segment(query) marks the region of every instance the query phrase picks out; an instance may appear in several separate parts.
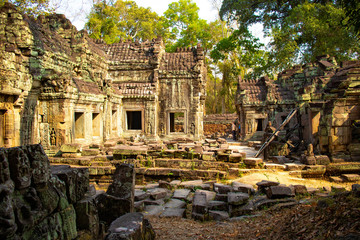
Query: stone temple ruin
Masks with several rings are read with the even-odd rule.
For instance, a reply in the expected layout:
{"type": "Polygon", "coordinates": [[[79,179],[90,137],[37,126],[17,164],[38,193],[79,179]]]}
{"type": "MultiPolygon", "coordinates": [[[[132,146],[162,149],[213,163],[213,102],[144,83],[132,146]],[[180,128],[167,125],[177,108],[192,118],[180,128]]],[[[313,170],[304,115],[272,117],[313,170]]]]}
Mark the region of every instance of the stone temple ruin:
{"type": "MultiPolygon", "coordinates": [[[[316,62],[282,71],[275,82],[266,77],[251,81],[239,80],[236,102],[237,114],[204,115],[206,72],[202,47],[178,49],[175,53],[167,53],[161,39],[143,42],[123,42],[110,45],[90,39],[85,31],[79,31],[62,15],[41,16],[36,20],[21,14],[9,3],[0,9],[0,198],[0,239],[121,239],[126,234],[133,239],[155,239],[154,231],[143,215],[153,215],[163,217],[185,217],[200,220],[227,220],[254,214],[266,207],[282,208],[300,204],[297,198],[311,195],[320,197],[338,191],[346,191],[343,187],[315,189],[304,185],[288,185],[266,180],[257,183],[257,190],[251,185],[236,181],[246,174],[257,173],[265,174],[277,171],[287,171],[289,176],[301,178],[325,178],[335,182],[358,182],[360,165],[360,61],[350,61],[339,64],[330,56],[320,56],[316,62]],[[233,121],[241,127],[240,142],[227,141],[233,121]],[[259,148],[268,142],[263,158],[253,157],[254,149],[245,152],[242,145],[259,148]],[[234,180],[231,185],[225,184],[228,179],[234,180]],[[126,225],[136,222],[134,226],[126,225]]],[[[352,189],[358,196],[359,185],[355,184],[352,189]]]]}
{"type": "Polygon", "coordinates": [[[85,31],[79,31],[62,15],[41,16],[36,20],[21,14],[9,3],[0,9],[0,123],[0,146],[10,147],[27,144],[41,143],[45,149],[56,151],[64,144],[76,143],[86,145],[93,143],[101,144],[112,139],[136,137],[151,140],[167,139],[184,137],[196,140],[201,138],[203,134],[202,122],[204,111],[206,72],[202,47],[180,48],[174,53],[166,53],[161,39],[143,42],[123,42],[110,45],[90,39],[85,31]]]}
{"type": "Polygon", "coordinates": [[[334,58],[327,56],[320,56],[315,63],[310,63],[303,66],[295,66],[279,74],[277,81],[273,81],[266,77],[250,81],[240,80],[236,106],[242,128],[242,137],[246,140],[261,140],[268,122],[271,121],[274,128],[278,128],[292,110],[297,109],[297,112],[279,134],[281,145],[287,144],[290,148],[297,148],[301,142],[305,145],[312,144],[314,152],[318,154],[326,154],[332,157],[332,161],[359,161],[360,141],[360,76],[360,61],[348,61],[337,64],[334,58]]]}

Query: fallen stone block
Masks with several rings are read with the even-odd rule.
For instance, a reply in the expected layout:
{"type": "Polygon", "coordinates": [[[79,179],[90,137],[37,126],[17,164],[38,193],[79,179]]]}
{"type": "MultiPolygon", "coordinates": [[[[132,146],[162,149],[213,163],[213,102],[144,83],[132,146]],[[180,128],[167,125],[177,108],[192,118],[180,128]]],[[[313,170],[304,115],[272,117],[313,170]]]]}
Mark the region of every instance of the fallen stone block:
{"type": "Polygon", "coordinates": [[[316,164],[321,165],[329,165],[330,163],[330,158],[326,155],[315,155],[316,163],[316,164]]]}
{"type": "Polygon", "coordinates": [[[143,191],[144,190],[136,189],[134,191],[134,200],[136,201],[140,201],[148,198],[149,196],[149,194],[148,193],[143,191]]]}
{"type": "Polygon", "coordinates": [[[237,163],[242,162],[245,157],[243,153],[234,153],[230,155],[229,158],[229,162],[233,163],[237,163]]]}
{"type": "Polygon", "coordinates": [[[256,184],[258,187],[258,191],[260,191],[262,193],[266,194],[268,188],[272,186],[277,186],[281,183],[277,182],[265,180],[261,180],[263,181],[256,183],[256,184]]]}
{"type": "Polygon", "coordinates": [[[220,211],[210,210],[209,213],[209,220],[221,221],[228,220],[229,218],[229,213],[226,211],[220,211]]]}
{"type": "Polygon", "coordinates": [[[176,189],[174,192],[173,196],[171,197],[173,198],[183,200],[187,200],[189,195],[191,191],[188,189],[176,189]]]}
{"type": "Polygon", "coordinates": [[[267,193],[266,194],[268,198],[273,199],[283,198],[292,197],[294,196],[292,191],[290,187],[282,186],[272,186],[267,189],[267,193]]]}
{"type": "Polygon", "coordinates": [[[308,194],[308,192],[306,186],[302,185],[293,185],[295,195],[304,195],[308,194]]]}
{"type": "Polygon", "coordinates": [[[129,213],[125,215],[118,218],[112,222],[108,230],[108,234],[105,239],[108,240],[118,240],[122,239],[126,240],[137,239],[145,239],[150,240],[155,239],[155,232],[148,220],[144,218],[143,214],[139,213],[129,213]]]}
{"type": "Polygon", "coordinates": [[[255,167],[259,166],[259,164],[263,163],[263,159],[259,158],[245,158],[243,161],[245,165],[249,166],[250,167],[255,167]]]}
{"type": "Polygon", "coordinates": [[[81,145],[79,144],[63,144],[60,149],[61,152],[66,153],[80,153],[82,149],[81,145]]]}
{"type": "Polygon", "coordinates": [[[98,208],[99,217],[100,221],[103,221],[109,224],[120,216],[134,211],[134,201],[130,199],[123,199],[104,193],[97,196],[96,199],[97,204],[98,208]]]}
{"type": "Polygon", "coordinates": [[[146,206],[147,205],[164,205],[165,203],[164,199],[150,200],[152,199],[146,199],[144,200],[143,200],[146,206]]]}
{"type": "Polygon", "coordinates": [[[315,156],[310,156],[302,155],[300,160],[301,162],[302,163],[308,165],[316,165],[317,163],[316,164],[316,160],[315,156]]]}
{"type": "Polygon", "coordinates": [[[296,200],[292,198],[278,199],[269,199],[265,197],[266,198],[259,199],[255,201],[254,202],[254,209],[259,210],[261,210],[265,208],[268,208],[275,205],[280,203],[297,202],[296,200]]]}
{"type": "Polygon", "coordinates": [[[81,153],[81,156],[96,156],[100,154],[100,150],[98,149],[83,149],[81,153]]]}
{"type": "Polygon", "coordinates": [[[166,209],[161,205],[146,205],[143,214],[146,216],[158,216],[162,214],[162,212],[166,209]]]}
{"type": "Polygon", "coordinates": [[[236,217],[244,215],[249,215],[253,213],[255,209],[254,204],[251,200],[244,205],[229,205],[229,213],[231,217],[236,217]]]}
{"type": "Polygon", "coordinates": [[[228,204],[233,205],[243,205],[247,202],[249,198],[249,194],[245,193],[237,192],[229,192],[228,195],[228,204]]]}
{"type": "Polygon", "coordinates": [[[159,216],[162,217],[176,217],[180,218],[185,217],[185,209],[183,208],[165,208],[164,212],[159,216]]]}
{"type": "Polygon", "coordinates": [[[347,190],[343,187],[339,186],[331,186],[332,193],[333,192],[337,193],[341,192],[345,192],[347,190]]]}
{"type": "Polygon", "coordinates": [[[133,201],[134,197],[135,177],[135,170],[133,165],[129,164],[116,164],[116,169],[114,174],[113,175],[113,180],[111,184],[109,186],[107,190],[107,194],[120,198],[126,199],[130,201],[133,201]]]}
{"type": "Polygon", "coordinates": [[[356,174],[342,174],[341,176],[344,180],[345,178],[345,181],[349,182],[353,182],[360,181],[360,175],[356,174]]]}
{"type": "Polygon", "coordinates": [[[219,194],[217,193],[214,199],[214,200],[219,201],[227,202],[227,194],[219,194]]]}
{"type": "Polygon", "coordinates": [[[170,183],[166,181],[160,180],[159,182],[159,186],[160,188],[169,189],[169,190],[173,189],[173,185],[170,184],[170,183]]]}
{"type": "Polygon", "coordinates": [[[218,201],[214,200],[213,201],[209,201],[208,204],[208,208],[209,210],[220,211],[226,211],[228,210],[228,206],[227,202],[222,201],[218,201]]]}
{"type": "Polygon", "coordinates": [[[234,190],[233,189],[230,185],[215,183],[214,183],[214,188],[217,193],[222,194],[226,194],[234,190]]]}
{"type": "Polygon", "coordinates": [[[195,193],[195,194],[200,193],[205,194],[207,202],[211,201],[215,199],[216,193],[212,191],[205,190],[199,189],[197,189],[195,193]]]}
{"type": "Polygon", "coordinates": [[[232,181],[232,186],[235,192],[239,192],[246,193],[250,195],[254,194],[255,192],[255,190],[252,185],[234,181],[233,183],[232,181]]]}
{"type": "Polygon", "coordinates": [[[329,179],[330,182],[334,182],[339,183],[344,182],[344,181],[341,177],[335,176],[330,176],[329,179]]]}
{"type": "Polygon", "coordinates": [[[168,190],[163,188],[156,188],[154,189],[148,190],[147,193],[149,194],[151,198],[155,200],[162,199],[166,197],[168,193],[168,190]]]}
{"type": "Polygon", "coordinates": [[[186,207],[186,203],[184,201],[177,199],[171,199],[163,206],[166,208],[184,208],[186,207]]]}
{"type": "Polygon", "coordinates": [[[208,209],[207,206],[208,201],[207,200],[206,194],[201,192],[196,192],[193,199],[192,209],[192,213],[202,214],[206,214],[208,209]]]}

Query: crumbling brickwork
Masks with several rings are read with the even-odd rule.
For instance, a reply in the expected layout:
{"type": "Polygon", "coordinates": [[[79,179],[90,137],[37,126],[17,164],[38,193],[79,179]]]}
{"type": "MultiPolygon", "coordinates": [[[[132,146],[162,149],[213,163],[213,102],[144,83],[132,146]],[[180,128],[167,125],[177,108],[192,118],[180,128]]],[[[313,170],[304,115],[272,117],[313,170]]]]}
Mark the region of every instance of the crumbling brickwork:
{"type": "Polygon", "coordinates": [[[273,81],[265,77],[255,81],[240,81],[237,98],[237,109],[243,129],[243,133],[247,139],[254,138],[260,138],[268,121],[272,121],[274,127],[278,127],[291,110],[297,108],[299,113],[292,118],[288,126],[281,132],[284,139],[289,131],[294,130],[291,138],[296,142],[303,140],[304,145],[313,144],[316,154],[329,154],[335,159],[339,154],[348,160],[358,161],[357,157],[360,147],[359,129],[360,111],[359,90],[360,80],[359,76],[360,70],[360,61],[350,61],[337,64],[334,58],[325,55],[318,57],[316,62],[294,67],[279,74],[277,80],[273,81]]]}
{"type": "Polygon", "coordinates": [[[41,142],[45,149],[55,150],[65,143],[77,143],[85,145],[103,143],[111,139],[137,137],[153,140],[161,138],[170,138],[185,137],[199,140],[203,134],[202,122],[204,110],[206,70],[204,63],[203,49],[199,47],[179,49],[176,53],[166,53],[161,39],[143,42],[122,42],[110,45],[90,39],[85,31],[79,31],[62,15],[41,16],[36,20],[21,14],[10,4],[5,4],[0,10],[0,120],[0,146],[7,147],[41,142]]]}

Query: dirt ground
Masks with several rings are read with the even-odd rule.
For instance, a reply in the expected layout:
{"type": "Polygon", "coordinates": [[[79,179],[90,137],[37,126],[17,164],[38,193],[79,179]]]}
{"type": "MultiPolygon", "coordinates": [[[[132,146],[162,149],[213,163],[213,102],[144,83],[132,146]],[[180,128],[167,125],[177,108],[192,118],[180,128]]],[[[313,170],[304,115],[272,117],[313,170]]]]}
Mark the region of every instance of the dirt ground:
{"type": "MultiPolygon", "coordinates": [[[[307,199],[308,203],[295,206],[289,209],[276,210],[270,209],[265,211],[257,212],[258,216],[235,221],[227,221],[219,222],[213,221],[201,222],[188,219],[170,218],[148,217],[157,235],[156,239],[163,240],[175,239],[188,240],[200,240],[209,239],[214,240],[247,239],[360,239],[360,198],[353,198],[342,200],[332,205],[332,209],[318,210],[317,205],[317,198],[307,199]],[[346,238],[348,234],[351,238],[346,238]],[[352,203],[348,203],[351,199],[352,203]]],[[[350,190],[353,183],[336,184],[323,180],[293,178],[286,172],[268,172],[266,173],[256,173],[250,174],[235,180],[253,185],[262,180],[268,180],[277,181],[285,185],[296,184],[302,184],[308,187],[320,188],[324,186],[342,186],[350,190]]]]}

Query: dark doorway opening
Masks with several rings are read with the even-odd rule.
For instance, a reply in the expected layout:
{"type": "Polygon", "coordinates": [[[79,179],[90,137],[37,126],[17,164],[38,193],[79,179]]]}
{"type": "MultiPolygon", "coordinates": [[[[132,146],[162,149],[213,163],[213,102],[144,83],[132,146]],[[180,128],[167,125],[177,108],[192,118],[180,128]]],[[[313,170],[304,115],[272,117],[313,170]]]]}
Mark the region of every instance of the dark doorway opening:
{"type": "Polygon", "coordinates": [[[170,123],[170,132],[184,132],[184,113],[182,112],[173,112],[175,113],[170,113],[169,117],[170,123]]]}
{"type": "Polygon", "coordinates": [[[127,129],[130,130],[142,130],[142,116],[141,111],[128,111],[126,112],[127,116],[127,129]]]}
{"type": "Polygon", "coordinates": [[[256,119],[257,123],[257,127],[256,131],[263,131],[263,119],[256,119]]]}

